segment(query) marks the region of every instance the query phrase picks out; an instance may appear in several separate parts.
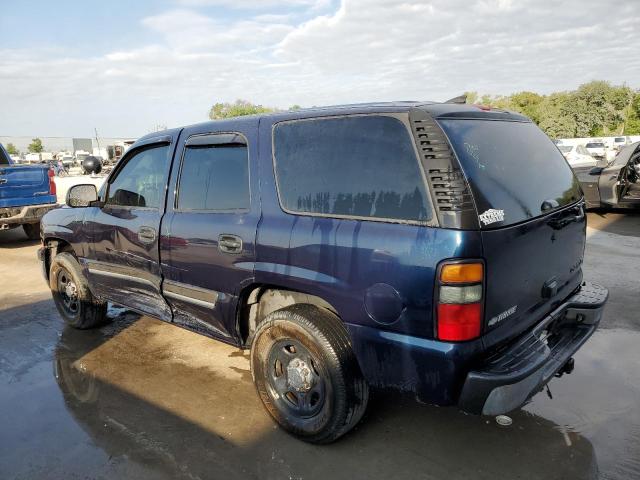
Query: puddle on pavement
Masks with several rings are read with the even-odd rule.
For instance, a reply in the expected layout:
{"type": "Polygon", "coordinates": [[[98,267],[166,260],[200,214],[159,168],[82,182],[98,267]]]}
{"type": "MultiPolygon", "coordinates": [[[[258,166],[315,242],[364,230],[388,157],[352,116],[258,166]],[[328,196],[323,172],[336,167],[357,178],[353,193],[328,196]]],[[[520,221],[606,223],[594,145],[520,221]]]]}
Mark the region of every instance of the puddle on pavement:
{"type": "Polygon", "coordinates": [[[56,325],[41,341],[51,341],[51,350],[17,377],[11,374],[0,376],[0,393],[12,382],[11,394],[0,394],[0,411],[12,412],[0,432],[0,444],[12,444],[11,454],[0,448],[0,470],[2,478],[21,476],[30,478],[86,476],[152,478],[423,478],[542,478],[547,479],[632,478],[640,476],[640,374],[637,350],[640,340],[638,331],[600,329],[577,355],[575,373],[551,382],[552,400],[542,391],[524,408],[511,414],[512,426],[498,426],[493,418],[467,416],[452,408],[440,408],[418,404],[411,399],[387,393],[375,393],[364,421],[351,433],[333,445],[318,447],[302,443],[278,429],[259,403],[248,373],[248,357],[237,349],[151,318],[120,314],[117,322],[94,331],[77,331],[56,325]]]}

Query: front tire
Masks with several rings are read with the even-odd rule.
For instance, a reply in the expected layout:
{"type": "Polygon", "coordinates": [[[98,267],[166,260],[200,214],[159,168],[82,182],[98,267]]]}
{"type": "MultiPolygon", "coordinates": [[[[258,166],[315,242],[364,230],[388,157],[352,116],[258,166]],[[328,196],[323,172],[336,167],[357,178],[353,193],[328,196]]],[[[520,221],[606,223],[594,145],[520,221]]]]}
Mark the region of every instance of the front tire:
{"type": "Polygon", "coordinates": [[[66,323],[72,327],[79,329],[90,329],[105,323],[107,316],[107,303],[99,301],[94,297],[89,288],[88,283],[82,272],[81,268],[75,257],[69,253],[64,252],[55,256],[50,267],[49,279],[50,287],[55,304],[60,314],[66,323]]]}
{"type": "Polygon", "coordinates": [[[29,239],[30,240],[39,240],[40,238],[40,223],[38,222],[39,223],[25,224],[22,225],[24,232],[29,239]]]}
{"type": "Polygon", "coordinates": [[[258,327],[251,347],[251,369],[257,391],[266,409],[281,427],[305,441],[313,443],[330,443],[346,433],[358,423],[365,411],[368,399],[368,386],[363,377],[352,349],[348,333],[339,318],[327,310],[309,304],[298,304],[269,314],[258,327]]]}

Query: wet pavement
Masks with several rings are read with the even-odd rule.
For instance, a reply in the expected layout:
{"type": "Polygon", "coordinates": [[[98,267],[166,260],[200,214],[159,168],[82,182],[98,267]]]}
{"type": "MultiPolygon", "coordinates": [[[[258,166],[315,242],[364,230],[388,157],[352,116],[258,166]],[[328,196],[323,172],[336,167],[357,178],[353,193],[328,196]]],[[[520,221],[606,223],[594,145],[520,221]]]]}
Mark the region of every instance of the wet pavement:
{"type": "Polygon", "coordinates": [[[247,353],[168,324],[113,308],[110,312],[113,322],[95,331],[77,331],[65,327],[56,312],[35,260],[36,244],[27,241],[20,231],[0,232],[0,479],[149,478],[258,478],[289,479],[306,478],[555,479],[640,479],[640,215],[590,213],[584,276],[610,287],[611,297],[600,328],[576,356],[576,368],[572,374],[550,382],[550,394],[541,391],[525,407],[511,414],[513,425],[503,428],[491,418],[464,415],[455,409],[416,404],[412,399],[374,391],[367,413],[355,430],[334,444],[320,447],[302,443],[278,429],[263,409],[251,383],[247,353]]]}

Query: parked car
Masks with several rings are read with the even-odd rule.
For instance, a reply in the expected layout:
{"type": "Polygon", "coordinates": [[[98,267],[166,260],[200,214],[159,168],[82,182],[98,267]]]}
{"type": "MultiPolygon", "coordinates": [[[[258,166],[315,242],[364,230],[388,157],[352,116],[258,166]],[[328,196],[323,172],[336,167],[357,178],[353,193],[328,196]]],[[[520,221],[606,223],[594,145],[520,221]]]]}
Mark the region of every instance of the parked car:
{"type": "Polygon", "coordinates": [[[612,163],[606,166],[574,168],[575,172],[584,192],[587,208],[631,208],[640,209],[640,142],[636,142],[622,149],[615,158],[612,163]]]}
{"type": "Polygon", "coordinates": [[[618,150],[619,150],[623,147],[629,144],[629,140],[628,138],[624,136],[619,136],[621,137],[614,137],[613,144],[613,149],[618,150]]]}
{"type": "Polygon", "coordinates": [[[43,222],[43,244],[38,254],[60,315],[74,328],[91,328],[105,321],[107,300],[251,351],[251,370],[257,392],[267,410],[283,428],[307,441],[326,444],[349,431],[360,419],[366,407],[370,385],[410,392],[426,403],[456,406],[469,413],[495,415],[518,408],[554,376],[572,371],[572,356],[597,328],[608,294],[605,288],[584,281],[582,271],[586,221],[582,194],[575,176],[551,140],[525,116],[469,105],[401,102],[312,109],[216,121],[147,135],[131,146],[98,193],[94,185],[77,185],[68,190],[67,207],[48,213],[43,222]]]}
{"type": "Polygon", "coordinates": [[[584,145],[558,145],[558,148],[569,164],[573,167],[582,166],[596,166],[598,161],[593,157],[590,154],[584,145]]]}
{"type": "Polygon", "coordinates": [[[0,230],[6,230],[16,228],[21,226],[29,239],[35,240],[40,238],[40,221],[44,214],[57,206],[56,187],[53,178],[54,174],[48,165],[16,165],[7,153],[2,145],[0,145],[0,230]]]}
{"type": "Polygon", "coordinates": [[[600,141],[594,141],[586,143],[585,147],[588,153],[594,158],[601,161],[606,159],[606,151],[605,144],[600,141]]]}

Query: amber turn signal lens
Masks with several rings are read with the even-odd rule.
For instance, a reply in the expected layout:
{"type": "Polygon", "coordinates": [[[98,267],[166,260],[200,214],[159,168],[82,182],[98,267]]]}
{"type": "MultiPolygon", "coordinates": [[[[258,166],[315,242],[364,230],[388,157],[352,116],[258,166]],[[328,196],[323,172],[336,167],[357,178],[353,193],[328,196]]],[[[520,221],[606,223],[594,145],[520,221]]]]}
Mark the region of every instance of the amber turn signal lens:
{"type": "Polygon", "coordinates": [[[483,282],[483,263],[462,263],[460,264],[452,264],[444,265],[441,270],[440,279],[441,283],[466,283],[483,282]]]}

